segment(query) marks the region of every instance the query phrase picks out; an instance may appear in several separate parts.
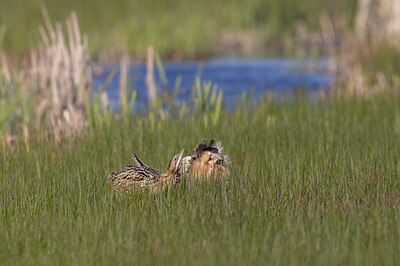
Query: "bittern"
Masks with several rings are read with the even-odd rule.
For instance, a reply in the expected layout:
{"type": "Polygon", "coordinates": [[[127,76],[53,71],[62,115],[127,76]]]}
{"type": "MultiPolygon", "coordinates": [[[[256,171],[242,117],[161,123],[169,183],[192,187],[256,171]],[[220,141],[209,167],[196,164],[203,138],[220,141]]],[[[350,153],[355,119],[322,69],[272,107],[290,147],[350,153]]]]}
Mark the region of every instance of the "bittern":
{"type": "Polygon", "coordinates": [[[214,146],[216,140],[212,139],[209,144],[203,142],[203,143],[198,144],[195,150],[187,156],[182,159],[181,175],[185,178],[189,178],[193,177],[199,179],[206,178],[204,179],[214,181],[220,178],[222,178],[230,175],[230,172],[226,165],[231,163],[230,157],[227,155],[223,155],[223,148],[220,141],[214,146]]]}
{"type": "Polygon", "coordinates": [[[152,168],[143,163],[136,154],[133,154],[133,158],[135,162],[135,165],[130,165],[119,171],[110,173],[107,178],[108,183],[113,186],[115,190],[128,192],[132,191],[136,192],[142,189],[148,189],[152,192],[156,192],[160,190],[163,190],[167,187],[179,183],[180,179],[180,175],[179,173],[181,165],[184,148],[178,154],[174,154],[173,158],[171,159],[165,172],[161,174],[152,168]]]}

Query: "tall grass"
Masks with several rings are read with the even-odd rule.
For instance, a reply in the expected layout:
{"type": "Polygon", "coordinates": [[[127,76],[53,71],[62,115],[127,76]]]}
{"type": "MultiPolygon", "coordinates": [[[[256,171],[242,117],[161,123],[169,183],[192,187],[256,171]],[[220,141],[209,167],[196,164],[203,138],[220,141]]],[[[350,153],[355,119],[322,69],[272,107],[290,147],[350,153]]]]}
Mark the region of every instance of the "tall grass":
{"type": "MultiPolygon", "coordinates": [[[[0,126],[14,128],[13,145],[7,150],[2,137],[0,155],[0,263],[5,264],[178,264],[286,264],[301,265],[326,264],[335,265],[396,264],[399,260],[399,173],[400,97],[396,91],[388,91],[366,100],[349,96],[311,104],[297,97],[277,103],[271,98],[260,101],[256,108],[242,104],[231,114],[221,107],[222,96],[212,84],[195,81],[195,101],[188,107],[174,108],[174,96],[179,87],[179,80],[168,102],[157,94],[155,108],[149,108],[145,115],[132,117],[130,110],[135,103],[136,92],[129,90],[126,83],[121,83],[121,109],[119,115],[111,113],[103,97],[107,82],[98,93],[92,95],[90,88],[82,91],[81,104],[87,124],[74,138],[64,138],[56,144],[43,132],[47,127],[33,129],[35,123],[25,123],[37,108],[32,90],[19,84],[18,75],[14,75],[11,84],[2,71],[0,78],[0,126]],[[215,184],[179,185],[162,194],[124,197],[115,193],[106,183],[107,174],[131,163],[130,154],[134,151],[148,164],[162,171],[171,155],[184,147],[189,151],[202,139],[212,137],[222,140],[227,153],[232,157],[232,175],[229,180],[215,184]],[[170,109],[163,109],[165,103],[170,104],[170,109]]],[[[235,17],[228,6],[222,16],[235,17]]],[[[163,73],[160,59],[156,56],[157,68],[163,73]]],[[[250,102],[244,94],[242,103],[250,102]]],[[[216,10],[224,5],[217,3],[216,10]]],[[[397,87],[398,80],[390,85],[397,87]]]]}
{"type": "Polygon", "coordinates": [[[351,98],[336,99],[328,103],[322,102],[311,105],[297,98],[281,104],[263,100],[255,110],[230,113],[222,112],[219,124],[205,126],[202,120],[191,116],[181,120],[167,118],[158,122],[162,126],[151,129],[150,120],[137,116],[129,124],[112,118],[110,127],[88,130],[74,140],[66,141],[57,147],[40,138],[31,138],[31,148],[28,152],[24,145],[18,145],[6,158],[0,156],[0,259],[3,264],[140,264],[191,264],[198,265],[219,264],[344,265],[395,265],[399,260],[399,191],[400,117],[397,94],[377,96],[368,101],[351,98]],[[227,182],[190,186],[183,184],[161,194],[124,197],[117,194],[106,183],[106,174],[131,163],[130,153],[135,152],[148,164],[159,170],[165,169],[169,156],[183,147],[190,151],[201,139],[213,136],[222,140],[226,150],[232,157],[232,175],[227,182]]]}

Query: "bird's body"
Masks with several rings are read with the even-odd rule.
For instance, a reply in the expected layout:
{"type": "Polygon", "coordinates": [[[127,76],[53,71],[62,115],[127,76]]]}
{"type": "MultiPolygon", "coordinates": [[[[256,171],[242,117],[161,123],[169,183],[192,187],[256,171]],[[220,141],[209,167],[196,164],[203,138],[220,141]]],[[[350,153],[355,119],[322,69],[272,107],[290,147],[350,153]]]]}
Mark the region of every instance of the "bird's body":
{"type": "Polygon", "coordinates": [[[214,146],[215,141],[211,140],[210,144],[200,143],[192,153],[182,159],[182,168],[181,175],[187,178],[193,177],[197,179],[205,179],[211,181],[215,181],[221,178],[229,176],[230,172],[226,165],[230,163],[230,157],[227,155],[222,155],[223,148],[219,142],[214,146]]]}
{"type": "Polygon", "coordinates": [[[155,185],[158,181],[160,174],[153,169],[150,170],[142,167],[132,166],[128,166],[123,170],[115,172],[110,173],[108,177],[108,183],[112,185],[115,190],[124,190],[128,192],[132,190],[136,190],[147,187],[151,187],[155,185]]]}
{"type": "Polygon", "coordinates": [[[115,190],[127,192],[133,191],[135,192],[139,190],[148,189],[152,192],[155,192],[161,189],[164,189],[168,186],[178,183],[180,179],[179,173],[183,151],[183,148],[180,153],[174,155],[169,164],[166,171],[161,174],[141,161],[136,154],[133,154],[133,158],[135,162],[135,165],[130,165],[119,171],[110,173],[107,178],[108,183],[113,186],[115,190]]]}

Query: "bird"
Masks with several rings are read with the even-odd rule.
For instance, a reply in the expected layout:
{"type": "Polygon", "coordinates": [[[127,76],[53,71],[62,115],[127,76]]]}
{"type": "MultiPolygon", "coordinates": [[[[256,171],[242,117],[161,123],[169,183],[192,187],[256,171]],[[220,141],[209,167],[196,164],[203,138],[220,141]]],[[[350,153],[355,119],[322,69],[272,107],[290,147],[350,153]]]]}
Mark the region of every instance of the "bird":
{"type": "Polygon", "coordinates": [[[193,177],[197,179],[213,181],[229,176],[230,172],[227,166],[231,161],[230,156],[221,154],[224,151],[220,141],[215,145],[215,139],[212,139],[209,143],[203,142],[197,145],[194,151],[189,154],[182,159],[182,165],[180,173],[183,178],[189,179],[193,177]]]}
{"type": "Polygon", "coordinates": [[[136,154],[132,154],[133,158],[135,164],[127,166],[122,170],[110,173],[107,178],[107,181],[115,190],[127,192],[143,190],[148,189],[154,193],[158,191],[163,190],[169,186],[180,182],[180,175],[179,173],[181,165],[184,148],[179,153],[175,154],[169,162],[167,169],[164,173],[160,173],[152,168],[143,163],[141,159],[136,154]]]}

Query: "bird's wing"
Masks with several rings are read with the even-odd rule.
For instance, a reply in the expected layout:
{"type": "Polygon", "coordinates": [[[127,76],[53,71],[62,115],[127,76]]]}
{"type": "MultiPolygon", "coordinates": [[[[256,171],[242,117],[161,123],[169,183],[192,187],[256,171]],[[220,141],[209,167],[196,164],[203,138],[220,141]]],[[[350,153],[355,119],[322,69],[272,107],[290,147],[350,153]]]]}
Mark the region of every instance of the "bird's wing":
{"type": "Polygon", "coordinates": [[[131,167],[127,167],[123,170],[121,170],[117,172],[114,174],[115,178],[122,180],[128,179],[134,181],[140,181],[146,179],[146,173],[143,168],[135,166],[129,166],[131,167]]]}
{"type": "MultiPolygon", "coordinates": [[[[135,164],[134,167],[142,168],[142,170],[147,171],[150,175],[151,176],[156,177],[158,178],[160,174],[159,172],[150,167],[144,163],[143,162],[134,152],[132,155],[133,160],[135,164]]],[[[132,165],[125,167],[125,169],[128,169],[132,167],[132,165]]]]}
{"type": "Polygon", "coordinates": [[[127,169],[129,169],[133,167],[140,167],[137,165],[129,165],[124,167],[125,171],[127,169]]]}
{"type": "Polygon", "coordinates": [[[107,180],[108,183],[113,186],[114,189],[117,190],[123,189],[124,190],[129,189],[133,187],[133,183],[140,183],[144,181],[145,183],[145,176],[144,176],[139,172],[135,170],[139,169],[140,168],[133,166],[124,170],[113,172],[108,175],[107,180]]]}
{"type": "Polygon", "coordinates": [[[150,173],[151,177],[158,180],[158,179],[160,175],[160,173],[154,169],[145,165],[143,168],[144,169],[149,173],[150,173]]]}
{"type": "Polygon", "coordinates": [[[142,160],[134,153],[132,155],[133,160],[135,164],[135,166],[140,167],[149,167],[145,164],[144,164],[142,160]]]}
{"type": "Polygon", "coordinates": [[[146,167],[142,167],[132,166],[120,171],[110,173],[107,179],[108,183],[113,186],[115,190],[124,189],[129,189],[137,185],[140,187],[145,187],[152,184],[158,182],[160,174],[152,168],[146,167]]]}

